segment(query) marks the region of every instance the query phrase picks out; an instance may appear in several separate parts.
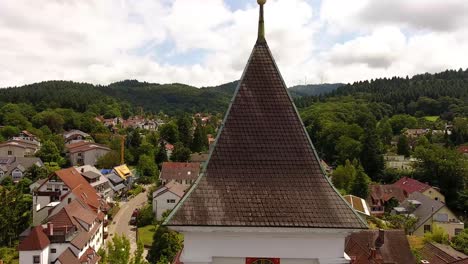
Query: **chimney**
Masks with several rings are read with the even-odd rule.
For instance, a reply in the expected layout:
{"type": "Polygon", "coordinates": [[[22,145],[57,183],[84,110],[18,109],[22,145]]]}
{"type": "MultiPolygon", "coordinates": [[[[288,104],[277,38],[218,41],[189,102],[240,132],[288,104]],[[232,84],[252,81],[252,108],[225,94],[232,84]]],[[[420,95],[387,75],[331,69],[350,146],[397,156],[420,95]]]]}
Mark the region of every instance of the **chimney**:
{"type": "Polygon", "coordinates": [[[81,168],[81,173],[84,173],[84,168],[81,168]]]}
{"type": "Polygon", "coordinates": [[[51,222],[47,223],[48,235],[48,236],[52,236],[54,235],[53,224],[54,223],[49,223],[51,222]]]}
{"type": "Polygon", "coordinates": [[[378,236],[375,242],[375,247],[376,249],[380,249],[384,243],[385,241],[384,237],[385,231],[383,229],[379,229],[378,234],[378,236]]]}

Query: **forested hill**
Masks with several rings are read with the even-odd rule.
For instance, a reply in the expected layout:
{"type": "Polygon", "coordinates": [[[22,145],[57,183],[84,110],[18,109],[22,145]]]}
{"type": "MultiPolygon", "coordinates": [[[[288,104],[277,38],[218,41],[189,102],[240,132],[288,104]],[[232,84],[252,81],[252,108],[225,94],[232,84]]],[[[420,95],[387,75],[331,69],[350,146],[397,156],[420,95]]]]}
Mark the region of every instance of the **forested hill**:
{"type": "MultiPolygon", "coordinates": [[[[157,113],[161,111],[172,115],[178,112],[225,112],[238,82],[236,81],[218,86],[199,88],[183,84],[162,84],[142,82],[134,80],[127,80],[104,86],[66,81],[48,81],[15,88],[0,89],[0,105],[8,102],[33,104],[38,110],[49,108],[70,108],[83,113],[90,105],[115,104],[124,104],[134,107],[141,107],[147,111],[157,113]]],[[[351,96],[373,102],[381,102],[390,105],[395,113],[407,113],[413,115],[439,115],[448,112],[464,113],[468,112],[468,70],[448,71],[435,74],[427,74],[417,75],[411,78],[402,78],[398,77],[356,82],[352,84],[329,84],[296,86],[289,89],[298,107],[304,108],[319,100],[334,97],[351,96]]]]}
{"type": "MultiPolygon", "coordinates": [[[[127,80],[113,83],[107,86],[94,85],[85,83],[79,83],[68,81],[49,81],[12,88],[0,89],[0,103],[26,103],[34,105],[39,111],[48,108],[70,108],[80,112],[85,112],[90,105],[115,104],[126,104],[135,107],[141,107],[147,111],[155,113],[162,111],[171,115],[181,112],[225,112],[239,81],[232,82],[216,86],[199,88],[192,86],[178,83],[168,84],[162,84],[142,82],[135,80],[127,80]]],[[[312,85],[292,87],[291,91],[296,97],[326,93],[340,85],[312,85]]]]}
{"type": "Polygon", "coordinates": [[[298,85],[290,88],[289,91],[292,96],[292,97],[297,98],[305,96],[313,96],[324,95],[330,93],[338,88],[342,86],[344,86],[344,84],[340,83],[334,83],[332,84],[318,84],[298,85]]]}
{"type": "Polygon", "coordinates": [[[424,74],[416,75],[411,78],[402,78],[398,77],[377,79],[369,81],[361,81],[339,87],[334,91],[321,98],[315,97],[304,97],[296,101],[299,107],[305,107],[318,100],[334,97],[351,96],[364,99],[368,101],[385,103],[393,107],[394,113],[406,113],[412,115],[440,115],[449,112],[464,113],[468,113],[468,70],[460,70],[449,70],[434,74],[424,74]]]}

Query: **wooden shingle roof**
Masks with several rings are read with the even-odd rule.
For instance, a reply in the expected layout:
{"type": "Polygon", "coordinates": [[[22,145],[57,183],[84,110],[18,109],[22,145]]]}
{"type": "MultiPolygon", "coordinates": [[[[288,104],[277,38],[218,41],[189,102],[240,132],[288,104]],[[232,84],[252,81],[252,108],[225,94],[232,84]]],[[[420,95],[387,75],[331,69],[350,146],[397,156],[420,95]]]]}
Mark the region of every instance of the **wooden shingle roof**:
{"type": "Polygon", "coordinates": [[[336,228],[362,229],[368,226],[344,200],[332,186],[321,168],[318,157],[289,94],[266,41],[259,37],[244,72],[207,164],[197,182],[172,213],[166,223],[170,226],[218,226],[336,228]]]}

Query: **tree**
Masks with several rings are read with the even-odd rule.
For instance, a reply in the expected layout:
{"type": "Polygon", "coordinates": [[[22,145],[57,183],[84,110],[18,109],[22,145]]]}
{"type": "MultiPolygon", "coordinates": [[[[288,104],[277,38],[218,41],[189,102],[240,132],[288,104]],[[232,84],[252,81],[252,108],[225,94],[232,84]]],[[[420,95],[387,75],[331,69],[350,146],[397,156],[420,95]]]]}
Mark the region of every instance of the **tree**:
{"type": "Polygon", "coordinates": [[[338,189],[344,191],[345,193],[349,193],[351,189],[351,187],[356,175],[356,169],[354,165],[348,160],[346,160],[345,165],[340,165],[333,171],[332,178],[333,185],[338,189]]]}
{"type": "Polygon", "coordinates": [[[455,150],[445,148],[436,144],[432,144],[427,147],[416,147],[414,154],[414,157],[419,161],[415,163],[414,177],[423,182],[427,182],[431,185],[440,187],[441,191],[445,196],[447,205],[451,208],[455,209],[459,209],[459,195],[465,188],[465,182],[468,177],[468,161],[463,156],[455,150]]]}
{"type": "Polygon", "coordinates": [[[120,235],[116,234],[117,235],[113,236],[112,240],[108,242],[107,247],[107,255],[108,263],[111,264],[126,264],[130,263],[130,241],[124,235],[120,235]]]}
{"type": "Polygon", "coordinates": [[[65,122],[63,117],[61,115],[54,111],[50,110],[46,110],[35,115],[32,119],[33,125],[34,123],[35,127],[40,127],[44,125],[48,126],[53,133],[58,133],[62,131],[63,130],[63,126],[65,122]]]}
{"type": "Polygon", "coordinates": [[[169,262],[173,260],[177,253],[181,250],[182,246],[182,242],[178,234],[174,231],[170,230],[165,226],[159,226],[156,231],[154,235],[153,243],[149,251],[147,259],[152,263],[156,263],[162,260],[166,261],[169,260],[169,262]]]}
{"type": "MultiPolygon", "coordinates": [[[[143,255],[144,251],[144,247],[143,242],[139,240],[138,242],[137,240],[137,248],[132,259],[131,264],[147,264],[148,262],[144,260],[143,255]]],[[[166,262],[165,264],[167,264],[166,262]]]]}
{"type": "Polygon", "coordinates": [[[22,130],[26,129],[31,125],[27,118],[22,115],[21,113],[17,112],[13,112],[11,113],[7,113],[3,118],[3,123],[8,126],[12,126],[17,127],[22,130]]]}
{"type": "Polygon", "coordinates": [[[48,169],[44,166],[40,167],[34,164],[26,170],[24,174],[24,177],[28,178],[34,182],[35,181],[39,179],[43,179],[48,177],[49,173],[48,169]]]}
{"type": "Polygon", "coordinates": [[[60,153],[57,147],[54,142],[53,142],[49,140],[43,143],[40,149],[36,154],[37,157],[41,158],[42,161],[47,162],[56,162],[56,163],[60,164],[64,163],[64,159],[60,156],[60,153]]]}
{"type": "Polygon", "coordinates": [[[468,254],[468,228],[465,228],[463,231],[454,237],[453,238],[451,242],[452,247],[456,249],[457,250],[461,251],[466,254],[468,254]]]}
{"type": "Polygon", "coordinates": [[[169,122],[169,123],[162,125],[159,129],[161,139],[162,139],[172,144],[176,143],[179,139],[179,133],[176,124],[172,123],[174,122],[169,122]]]}
{"type": "Polygon", "coordinates": [[[424,241],[427,242],[434,242],[442,244],[449,244],[449,237],[448,235],[443,228],[435,224],[432,224],[432,228],[431,232],[426,232],[424,235],[424,241]]]}
{"type": "Polygon", "coordinates": [[[409,234],[413,229],[418,220],[417,218],[410,215],[406,215],[387,214],[384,219],[386,222],[390,223],[392,229],[404,229],[406,234],[409,234]]]}
{"type": "Polygon", "coordinates": [[[168,161],[167,153],[166,150],[165,145],[163,141],[161,141],[158,148],[156,153],[155,156],[155,160],[156,164],[160,167],[162,163],[168,161]]]}
{"type": "Polygon", "coordinates": [[[389,145],[393,136],[393,132],[392,127],[388,119],[389,118],[383,118],[379,123],[377,128],[377,132],[383,143],[389,145]]]}
{"type": "Polygon", "coordinates": [[[18,127],[12,126],[5,126],[2,128],[0,128],[0,134],[6,139],[8,139],[19,134],[20,133],[20,129],[18,127]]]}
{"type": "Polygon", "coordinates": [[[171,160],[175,162],[185,162],[189,161],[191,152],[190,153],[190,149],[186,148],[181,142],[177,142],[174,146],[174,149],[171,156],[171,160]]]}
{"type": "Polygon", "coordinates": [[[378,137],[374,130],[370,129],[363,139],[363,150],[361,153],[361,163],[367,175],[368,175],[374,180],[379,180],[381,176],[382,172],[384,168],[384,160],[382,154],[382,147],[378,137]]]}
{"type": "Polygon", "coordinates": [[[151,156],[147,155],[141,155],[138,162],[137,169],[137,170],[141,177],[147,177],[151,178],[155,181],[158,174],[159,173],[158,168],[154,160],[151,156]]]}
{"type": "Polygon", "coordinates": [[[399,114],[401,115],[395,115],[390,118],[389,121],[392,127],[393,133],[394,134],[396,135],[401,133],[404,128],[406,128],[410,129],[415,128],[417,124],[417,119],[414,117],[409,115],[403,114],[399,114]]]}
{"type": "Polygon", "coordinates": [[[120,159],[121,159],[120,155],[122,155],[117,151],[113,150],[104,155],[99,158],[98,159],[96,163],[96,167],[103,169],[106,168],[112,168],[116,166],[120,165],[120,159]]]}
{"type": "Polygon", "coordinates": [[[405,157],[409,157],[410,155],[410,147],[408,142],[408,138],[404,135],[400,135],[398,139],[397,148],[397,154],[400,155],[404,155],[405,157]]]}
{"type": "Polygon", "coordinates": [[[359,165],[357,169],[356,170],[356,174],[353,184],[352,182],[351,194],[361,198],[365,199],[369,196],[369,191],[368,187],[370,182],[371,182],[370,178],[365,173],[363,168],[359,165]]]}
{"type": "Polygon", "coordinates": [[[197,124],[196,128],[194,132],[193,140],[191,146],[192,153],[193,152],[200,152],[205,151],[208,147],[208,142],[207,135],[205,132],[205,130],[201,124],[201,120],[200,122],[197,122],[197,124]]]}
{"type": "Polygon", "coordinates": [[[150,204],[146,204],[143,208],[140,209],[139,214],[137,218],[137,227],[141,227],[149,225],[151,225],[155,219],[155,215],[152,210],[152,206],[150,204]]]}
{"type": "Polygon", "coordinates": [[[338,161],[339,163],[343,163],[347,160],[351,160],[358,159],[360,154],[362,150],[362,143],[357,140],[355,140],[347,136],[341,136],[338,140],[336,145],[335,148],[338,155],[338,161]]]}
{"type": "Polygon", "coordinates": [[[192,118],[186,114],[184,114],[177,119],[177,125],[179,136],[179,141],[182,142],[185,147],[190,147],[192,142],[193,127],[192,118]]]}

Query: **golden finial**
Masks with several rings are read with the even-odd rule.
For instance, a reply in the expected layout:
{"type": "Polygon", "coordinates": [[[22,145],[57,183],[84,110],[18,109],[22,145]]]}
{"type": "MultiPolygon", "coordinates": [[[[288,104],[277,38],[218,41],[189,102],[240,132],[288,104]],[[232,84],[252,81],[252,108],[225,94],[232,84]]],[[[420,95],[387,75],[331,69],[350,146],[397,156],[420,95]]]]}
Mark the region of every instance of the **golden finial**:
{"type": "Polygon", "coordinates": [[[263,7],[266,2],[266,0],[257,0],[257,2],[260,6],[259,24],[258,33],[258,37],[257,41],[258,43],[263,42],[265,42],[265,37],[264,20],[264,16],[263,7]]]}

